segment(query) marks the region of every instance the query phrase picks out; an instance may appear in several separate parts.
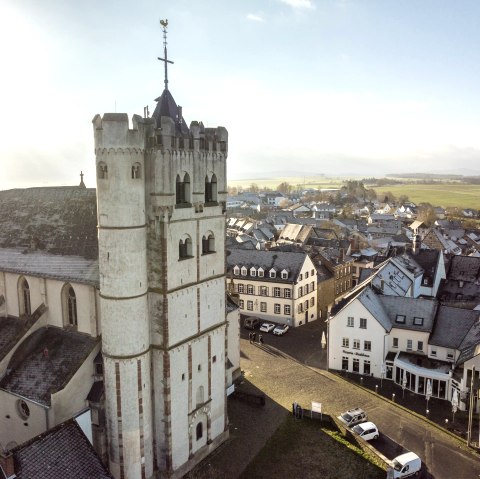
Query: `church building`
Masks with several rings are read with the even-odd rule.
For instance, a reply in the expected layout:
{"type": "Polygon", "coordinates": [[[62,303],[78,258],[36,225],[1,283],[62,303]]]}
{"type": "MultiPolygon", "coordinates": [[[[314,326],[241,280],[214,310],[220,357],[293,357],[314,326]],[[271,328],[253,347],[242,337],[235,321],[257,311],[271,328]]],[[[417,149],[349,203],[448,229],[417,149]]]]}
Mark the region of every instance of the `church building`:
{"type": "Polygon", "coordinates": [[[97,189],[87,189],[82,181],[79,187],[33,188],[0,192],[0,453],[11,449],[73,417],[89,413],[94,447],[116,479],[145,479],[164,476],[181,477],[228,438],[227,389],[238,372],[239,355],[238,310],[226,297],[225,235],[227,131],[224,127],[206,128],[201,121],[186,122],[168,87],[166,25],[164,21],[164,87],[151,117],[112,112],[94,116],[93,123],[97,189]],[[234,314],[232,323],[227,322],[227,311],[234,314]]]}

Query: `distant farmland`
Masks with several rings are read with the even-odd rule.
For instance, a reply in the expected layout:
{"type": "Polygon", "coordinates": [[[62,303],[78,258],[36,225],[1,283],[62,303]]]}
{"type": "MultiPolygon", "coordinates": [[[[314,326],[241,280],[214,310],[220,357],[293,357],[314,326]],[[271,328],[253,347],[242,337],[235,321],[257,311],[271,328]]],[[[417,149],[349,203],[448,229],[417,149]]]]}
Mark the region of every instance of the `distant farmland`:
{"type": "Polygon", "coordinates": [[[452,207],[456,206],[462,208],[480,209],[480,185],[465,185],[460,183],[448,184],[409,184],[396,185],[381,187],[375,187],[373,188],[380,197],[387,192],[391,192],[397,198],[402,195],[406,195],[411,201],[417,204],[423,202],[431,203],[433,206],[452,207]]]}

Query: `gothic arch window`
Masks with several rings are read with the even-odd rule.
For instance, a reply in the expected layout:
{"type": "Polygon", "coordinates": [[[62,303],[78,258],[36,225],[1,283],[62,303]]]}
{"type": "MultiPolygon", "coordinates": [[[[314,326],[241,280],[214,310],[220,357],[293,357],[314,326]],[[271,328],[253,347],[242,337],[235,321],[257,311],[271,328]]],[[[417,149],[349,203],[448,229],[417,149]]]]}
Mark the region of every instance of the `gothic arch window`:
{"type": "Polygon", "coordinates": [[[64,317],[64,324],[72,326],[78,326],[77,305],[77,301],[75,292],[73,288],[70,284],[66,284],[63,288],[62,293],[62,297],[64,317]]]}
{"type": "Polygon", "coordinates": [[[108,179],[108,169],[107,165],[103,162],[99,162],[97,166],[97,178],[102,179],[108,179]]]}
{"type": "Polygon", "coordinates": [[[20,316],[25,315],[31,315],[31,309],[30,290],[28,282],[23,276],[19,281],[18,285],[19,299],[19,312],[20,316]]]}
{"type": "Polygon", "coordinates": [[[201,422],[199,422],[196,427],[196,439],[197,441],[201,439],[203,436],[203,423],[201,422]]]}
{"type": "Polygon", "coordinates": [[[210,182],[207,175],[205,178],[205,203],[216,203],[217,201],[217,179],[215,174],[213,174],[211,179],[210,182]]]}
{"type": "Polygon", "coordinates": [[[197,389],[196,396],[196,406],[198,407],[204,403],[205,402],[204,395],[204,388],[203,386],[199,386],[197,389]]]}
{"type": "Polygon", "coordinates": [[[193,257],[192,252],[192,243],[191,239],[187,234],[184,239],[180,239],[179,244],[179,259],[185,259],[193,257]]]}
{"type": "Polygon", "coordinates": [[[214,234],[210,232],[208,233],[202,237],[202,254],[214,253],[215,251],[215,239],[214,234]]]}
{"type": "Polygon", "coordinates": [[[137,162],[133,164],[131,168],[131,178],[134,179],[140,179],[141,177],[141,167],[140,163],[137,162]]]}
{"type": "Polygon", "coordinates": [[[176,204],[181,205],[190,204],[190,176],[186,173],[185,173],[182,180],[181,176],[177,173],[176,182],[176,204]]]}

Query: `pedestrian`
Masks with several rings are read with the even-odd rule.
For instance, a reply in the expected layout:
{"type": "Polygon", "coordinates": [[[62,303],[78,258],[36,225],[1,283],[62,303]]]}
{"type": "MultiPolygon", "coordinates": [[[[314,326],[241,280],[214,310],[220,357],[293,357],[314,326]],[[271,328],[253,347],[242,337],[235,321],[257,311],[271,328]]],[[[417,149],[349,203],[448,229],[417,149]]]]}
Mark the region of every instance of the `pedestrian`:
{"type": "Polygon", "coordinates": [[[256,337],[256,333],[254,332],[252,332],[252,342],[255,343],[256,337]]]}
{"type": "Polygon", "coordinates": [[[249,339],[250,345],[252,342],[252,337],[253,333],[251,332],[249,332],[249,339]]]}
{"type": "Polygon", "coordinates": [[[259,341],[258,339],[259,344],[263,344],[263,337],[260,333],[259,336],[259,341]]]}

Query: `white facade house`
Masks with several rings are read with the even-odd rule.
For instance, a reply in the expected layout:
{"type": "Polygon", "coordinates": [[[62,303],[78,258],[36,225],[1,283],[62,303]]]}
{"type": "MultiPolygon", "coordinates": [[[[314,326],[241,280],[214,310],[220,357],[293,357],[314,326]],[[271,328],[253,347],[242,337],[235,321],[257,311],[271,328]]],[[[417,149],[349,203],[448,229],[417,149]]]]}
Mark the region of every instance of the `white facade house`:
{"type": "Polygon", "coordinates": [[[317,319],[318,315],[316,306],[317,296],[317,278],[315,266],[309,256],[303,252],[259,251],[234,249],[227,253],[227,280],[231,289],[239,295],[239,304],[241,313],[258,317],[267,320],[295,327],[317,319]]]}
{"type": "Polygon", "coordinates": [[[444,258],[441,251],[433,250],[421,250],[415,254],[406,254],[389,258],[385,263],[380,266],[372,279],[372,284],[385,295],[406,296],[415,298],[423,296],[435,297],[438,291],[441,280],[446,278],[444,258]]]}
{"type": "Polygon", "coordinates": [[[480,350],[480,331],[479,312],[440,305],[436,299],[415,298],[380,295],[368,285],[335,312],[329,320],[328,348],[329,368],[391,380],[417,394],[425,396],[428,382],[432,388],[432,397],[450,401],[455,388],[460,395],[460,409],[466,409],[465,397],[468,388],[469,362],[477,363],[480,350]]]}

